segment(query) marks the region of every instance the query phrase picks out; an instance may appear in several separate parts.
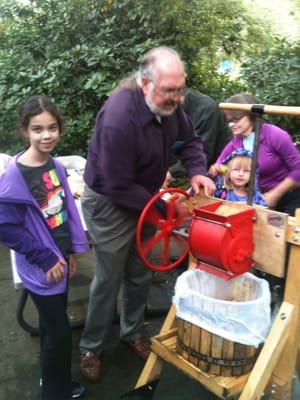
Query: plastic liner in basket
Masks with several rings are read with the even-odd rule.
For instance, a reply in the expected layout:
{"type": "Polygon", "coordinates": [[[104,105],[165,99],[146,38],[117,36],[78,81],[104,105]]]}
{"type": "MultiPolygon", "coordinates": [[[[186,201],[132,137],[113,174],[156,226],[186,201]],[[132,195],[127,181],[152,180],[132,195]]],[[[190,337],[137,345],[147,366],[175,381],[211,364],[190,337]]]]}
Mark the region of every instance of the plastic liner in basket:
{"type": "Polygon", "coordinates": [[[260,343],[265,341],[267,335],[271,325],[270,290],[267,281],[256,277],[250,273],[246,273],[230,280],[226,281],[216,276],[198,269],[194,269],[184,272],[178,279],[175,286],[175,294],[173,298],[173,302],[176,307],[176,313],[177,317],[181,318],[228,340],[237,342],[243,344],[258,347],[260,343]]]}

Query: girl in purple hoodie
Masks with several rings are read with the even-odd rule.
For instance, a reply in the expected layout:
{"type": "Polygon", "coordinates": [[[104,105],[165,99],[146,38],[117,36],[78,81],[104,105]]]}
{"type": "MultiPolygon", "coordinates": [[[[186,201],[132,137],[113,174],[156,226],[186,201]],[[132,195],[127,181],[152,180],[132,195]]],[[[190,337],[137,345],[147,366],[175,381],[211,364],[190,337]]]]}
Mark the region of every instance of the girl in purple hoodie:
{"type": "Polygon", "coordinates": [[[27,149],[13,157],[0,179],[0,240],[9,248],[16,251],[16,266],[23,283],[38,310],[40,330],[41,360],[41,400],[67,400],[80,397],[84,391],[84,387],[71,379],[72,334],[66,310],[67,306],[68,278],[76,273],[76,262],[75,253],[86,252],[89,247],[76,206],[68,185],[64,167],[49,155],[58,143],[63,127],[62,117],[55,105],[44,96],[33,96],[22,105],[19,115],[20,130],[28,144],[27,149]]]}

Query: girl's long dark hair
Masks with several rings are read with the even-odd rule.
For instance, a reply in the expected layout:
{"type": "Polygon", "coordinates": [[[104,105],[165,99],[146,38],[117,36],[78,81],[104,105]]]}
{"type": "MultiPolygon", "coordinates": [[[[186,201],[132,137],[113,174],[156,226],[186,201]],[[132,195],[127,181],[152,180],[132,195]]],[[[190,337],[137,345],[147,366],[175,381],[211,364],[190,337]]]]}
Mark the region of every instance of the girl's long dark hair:
{"type": "Polygon", "coordinates": [[[34,95],[25,101],[20,108],[19,113],[19,128],[21,131],[28,128],[31,118],[40,114],[46,112],[50,113],[57,121],[58,126],[60,135],[63,133],[64,125],[64,120],[61,113],[56,106],[50,99],[43,95],[34,95]]]}

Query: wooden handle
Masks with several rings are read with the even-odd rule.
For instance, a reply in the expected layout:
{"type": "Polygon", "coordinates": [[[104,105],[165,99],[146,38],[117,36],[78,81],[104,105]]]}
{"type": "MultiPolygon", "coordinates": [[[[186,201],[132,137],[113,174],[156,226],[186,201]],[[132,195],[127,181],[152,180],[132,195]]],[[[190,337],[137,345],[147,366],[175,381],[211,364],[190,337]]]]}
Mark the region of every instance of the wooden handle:
{"type": "Polygon", "coordinates": [[[263,113],[270,114],[287,115],[291,115],[300,116],[300,107],[284,106],[261,105],[253,104],[248,104],[226,103],[220,103],[219,108],[223,110],[231,110],[249,112],[253,111],[253,107],[256,108],[254,107],[262,108],[263,112],[263,113]]]}

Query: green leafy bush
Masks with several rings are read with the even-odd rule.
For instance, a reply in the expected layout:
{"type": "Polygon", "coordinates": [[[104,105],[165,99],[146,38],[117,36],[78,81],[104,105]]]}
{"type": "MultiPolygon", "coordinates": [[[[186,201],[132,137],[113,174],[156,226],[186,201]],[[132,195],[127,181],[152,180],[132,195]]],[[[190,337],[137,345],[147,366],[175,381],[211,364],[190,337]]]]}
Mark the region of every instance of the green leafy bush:
{"type": "Polygon", "coordinates": [[[162,12],[164,4],[158,3],[151,11],[151,4],[131,0],[113,1],[71,0],[64,1],[56,0],[34,0],[29,7],[15,2],[2,2],[0,32],[1,39],[0,50],[0,91],[1,111],[0,118],[2,151],[7,150],[14,151],[21,145],[15,142],[16,116],[19,105],[30,95],[42,93],[53,99],[62,111],[67,120],[66,133],[58,149],[61,154],[75,153],[83,155],[86,153],[87,143],[91,134],[97,112],[109,93],[115,86],[119,79],[133,70],[137,61],[147,48],[158,44],[159,32],[163,31],[168,15],[162,12]]]}
{"type": "MultiPolygon", "coordinates": [[[[284,40],[280,40],[270,49],[263,49],[261,53],[255,58],[249,58],[244,61],[241,72],[243,79],[247,80],[249,86],[249,90],[260,99],[261,103],[274,105],[291,106],[300,106],[300,42],[292,44],[284,40]]],[[[300,117],[292,116],[280,116],[272,117],[268,116],[267,119],[271,122],[277,124],[288,131],[293,137],[296,143],[300,146],[300,117]]]]}
{"type": "Polygon", "coordinates": [[[16,142],[17,112],[19,106],[27,97],[41,92],[53,99],[65,116],[67,123],[65,135],[57,150],[58,154],[74,154],[85,155],[97,112],[119,80],[136,69],[137,61],[147,49],[160,44],[172,46],[180,52],[186,62],[189,80],[188,84],[220,101],[234,93],[248,88],[247,81],[239,81],[218,73],[218,65],[223,56],[237,61],[246,54],[255,54],[257,45],[250,39],[254,34],[261,44],[270,43],[273,39],[269,29],[248,13],[243,3],[237,0],[228,0],[224,2],[217,0],[152,0],[33,0],[26,5],[13,0],[0,0],[0,101],[1,151],[15,152],[22,146],[21,142],[16,142]]]}

